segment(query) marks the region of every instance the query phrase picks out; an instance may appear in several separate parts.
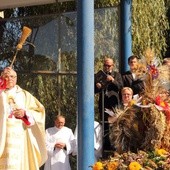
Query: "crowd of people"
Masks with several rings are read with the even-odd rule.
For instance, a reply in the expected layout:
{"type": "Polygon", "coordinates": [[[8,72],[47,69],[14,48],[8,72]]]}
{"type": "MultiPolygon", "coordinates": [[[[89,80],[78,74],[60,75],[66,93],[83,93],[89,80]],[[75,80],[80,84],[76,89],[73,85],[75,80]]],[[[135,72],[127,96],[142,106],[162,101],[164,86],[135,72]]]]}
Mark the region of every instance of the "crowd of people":
{"type": "Polygon", "coordinates": [[[113,110],[113,108],[117,107],[121,107],[123,108],[127,106],[125,105],[128,105],[129,100],[140,95],[144,89],[144,85],[142,80],[136,78],[135,72],[138,64],[138,57],[134,55],[133,55],[128,58],[128,62],[130,70],[121,75],[119,72],[114,71],[114,63],[113,59],[109,58],[105,58],[104,60],[103,67],[103,71],[106,75],[107,76],[103,78],[98,80],[96,77],[95,88],[95,93],[99,93],[99,101],[98,105],[99,111],[100,122],[104,121],[103,122],[105,136],[103,140],[103,150],[111,150],[115,149],[114,146],[111,146],[110,139],[109,134],[110,136],[110,126],[111,122],[115,119],[115,115],[110,115],[105,109],[113,110]],[[101,82],[105,81],[105,83],[101,82]],[[104,106],[103,110],[102,106],[104,106]],[[102,104],[103,101],[103,105],[102,104]]]}
{"type": "MultiPolygon", "coordinates": [[[[64,170],[71,170],[69,159],[70,154],[77,155],[77,126],[74,134],[71,128],[65,127],[65,117],[61,115],[57,115],[54,120],[54,126],[45,130],[45,108],[37,99],[28,92],[17,85],[17,74],[11,67],[7,67],[2,71],[0,83],[1,87],[0,92],[0,125],[0,169],[7,169],[23,170],[27,169],[32,170],[37,170],[44,164],[44,170],[53,170],[57,169],[64,170]]],[[[103,71],[100,70],[100,79],[98,74],[95,75],[95,95],[99,94],[98,108],[99,118],[99,122],[94,121],[94,141],[95,159],[96,161],[103,158],[102,151],[107,150],[113,151],[117,149],[110,140],[110,127],[117,121],[118,117],[115,110],[117,109],[122,110],[126,110],[131,105],[132,101],[140,101],[145,89],[145,80],[138,76],[136,71],[139,65],[138,56],[133,55],[128,58],[128,62],[130,70],[122,74],[116,71],[115,70],[114,62],[112,58],[105,58],[103,64],[103,71]],[[102,135],[103,134],[102,129],[104,129],[104,139],[102,135]]],[[[170,90],[162,86],[160,92],[159,96],[170,105],[170,90]]],[[[168,58],[165,58],[162,64],[170,67],[168,58]]]]}
{"type": "MultiPolygon", "coordinates": [[[[72,129],[65,126],[65,117],[62,115],[57,115],[54,119],[54,126],[49,128],[45,130],[45,109],[43,105],[32,95],[27,91],[23,89],[17,85],[17,74],[12,67],[7,67],[1,72],[0,83],[0,125],[0,169],[7,170],[11,169],[18,170],[39,170],[40,168],[46,170],[54,170],[58,169],[63,170],[71,170],[69,158],[69,154],[77,155],[77,130],[73,133],[72,129]]],[[[101,125],[95,121],[94,124],[94,139],[95,143],[94,147],[96,162],[101,156],[101,143],[102,138],[101,131],[101,125]]]]}

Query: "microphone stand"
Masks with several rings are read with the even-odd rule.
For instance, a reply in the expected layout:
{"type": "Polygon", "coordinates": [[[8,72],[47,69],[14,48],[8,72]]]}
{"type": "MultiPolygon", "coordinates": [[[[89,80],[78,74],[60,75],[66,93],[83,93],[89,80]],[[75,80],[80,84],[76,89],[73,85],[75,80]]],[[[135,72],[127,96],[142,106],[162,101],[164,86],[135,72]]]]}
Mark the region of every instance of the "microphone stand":
{"type": "Polygon", "coordinates": [[[104,89],[102,89],[102,158],[104,154],[104,142],[105,134],[104,129],[105,131],[105,126],[104,113],[104,89]]]}
{"type": "Polygon", "coordinates": [[[104,95],[106,87],[107,81],[107,75],[104,71],[100,70],[95,76],[95,82],[98,83],[102,84],[103,87],[102,88],[100,92],[101,92],[101,101],[102,109],[100,114],[102,114],[100,118],[101,120],[102,118],[101,122],[102,126],[102,158],[104,154],[104,144],[105,140],[104,142],[105,136],[105,118],[104,111],[105,113],[104,109],[105,109],[104,103],[105,103],[104,99],[104,95]]]}

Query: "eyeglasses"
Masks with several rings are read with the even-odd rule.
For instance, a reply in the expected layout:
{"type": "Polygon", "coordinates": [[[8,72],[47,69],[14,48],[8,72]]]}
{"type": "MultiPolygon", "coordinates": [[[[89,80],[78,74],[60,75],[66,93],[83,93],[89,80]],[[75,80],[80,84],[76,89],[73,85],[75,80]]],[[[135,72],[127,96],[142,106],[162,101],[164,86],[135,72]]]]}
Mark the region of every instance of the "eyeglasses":
{"type": "Polygon", "coordinates": [[[8,78],[13,79],[14,79],[18,76],[11,75],[7,75],[3,77],[5,78],[3,79],[10,79],[8,78]]]}
{"type": "Polygon", "coordinates": [[[111,67],[113,65],[110,65],[104,64],[104,67],[111,67]]]}
{"type": "Polygon", "coordinates": [[[131,96],[133,94],[124,93],[126,94],[121,94],[124,96],[131,96]]]}

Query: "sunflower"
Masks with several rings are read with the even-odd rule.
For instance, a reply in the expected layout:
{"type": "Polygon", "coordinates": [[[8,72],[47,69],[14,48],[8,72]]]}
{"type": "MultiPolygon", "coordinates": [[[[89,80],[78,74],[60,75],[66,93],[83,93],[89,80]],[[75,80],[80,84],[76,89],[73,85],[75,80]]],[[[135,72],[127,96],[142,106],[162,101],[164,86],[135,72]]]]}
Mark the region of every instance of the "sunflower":
{"type": "Polygon", "coordinates": [[[103,164],[101,162],[97,162],[93,165],[92,169],[93,167],[93,170],[103,170],[103,164]]]}
{"type": "Polygon", "coordinates": [[[162,156],[166,156],[168,153],[166,150],[162,149],[156,149],[155,151],[156,155],[162,156]]]}
{"type": "Polygon", "coordinates": [[[119,164],[117,161],[112,161],[114,162],[108,162],[107,166],[107,170],[116,170],[118,168],[119,164]]]}
{"type": "Polygon", "coordinates": [[[142,168],[142,167],[139,163],[134,161],[135,162],[131,162],[129,165],[129,170],[141,170],[142,168]]]}

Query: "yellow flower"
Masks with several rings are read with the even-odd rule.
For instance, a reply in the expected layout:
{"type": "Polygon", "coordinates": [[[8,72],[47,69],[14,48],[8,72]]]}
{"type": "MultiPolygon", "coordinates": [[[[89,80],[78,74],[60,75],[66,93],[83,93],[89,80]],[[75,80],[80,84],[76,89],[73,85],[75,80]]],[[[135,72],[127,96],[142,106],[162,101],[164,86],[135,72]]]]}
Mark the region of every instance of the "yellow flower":
{"type": "Polygon", "coordinates": [[[164,101],[161,101],[160,104],[160,106],[165,107],[166,106],[164,101]]]}
{"type": "Polygon", "coordinates": [[[136,105],[136,101],[135,100],[131,100],[128,105],[129,107],[134,105],[135,103],[136,105]]]}
{"type": "Polygon", "coordinates": [[[168,154],[168,152],[166,150],[162,149],[157,149],[156,148],[155,153],[160,156],[164,156],[168,154]]]}
{"type": "Polygon", "coordinates": [[[103,164],[100,162],[96,162],[93,166],[93,170],[103,170],[103,164]]]}
{"type": "Polygon", "coordinates": [[[113,162],[108,162],[107,166],[107,170],[116,170],[119,164],[119,163],[115,161],[113,162]]]}
{"type": "Polygon", "coordinates": [[[141,166],[138,162],[131,162],[129,165],[129,170],[141,170],[142,167],[141,166]]]}

